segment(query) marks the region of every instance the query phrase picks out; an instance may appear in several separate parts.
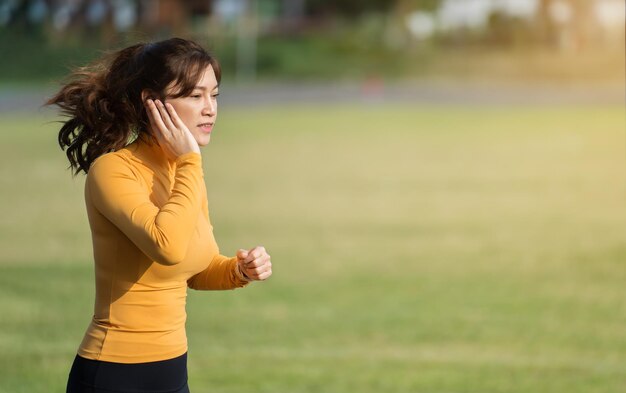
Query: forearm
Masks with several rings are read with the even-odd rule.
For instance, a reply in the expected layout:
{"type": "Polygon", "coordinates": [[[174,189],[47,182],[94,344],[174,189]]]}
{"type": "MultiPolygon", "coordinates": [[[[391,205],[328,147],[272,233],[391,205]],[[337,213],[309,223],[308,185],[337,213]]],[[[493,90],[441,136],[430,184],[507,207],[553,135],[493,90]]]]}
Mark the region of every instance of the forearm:
{"type": "Polygon", "coordinates": [[[193,289],[200,290],[224,290],[240,288],[246,286],[249,282],[240,275],[237,269],[237,257],[231,258],[217,254],[209,264],[206,269],[195,275],[188,280],[188,286],[193,289]]]}

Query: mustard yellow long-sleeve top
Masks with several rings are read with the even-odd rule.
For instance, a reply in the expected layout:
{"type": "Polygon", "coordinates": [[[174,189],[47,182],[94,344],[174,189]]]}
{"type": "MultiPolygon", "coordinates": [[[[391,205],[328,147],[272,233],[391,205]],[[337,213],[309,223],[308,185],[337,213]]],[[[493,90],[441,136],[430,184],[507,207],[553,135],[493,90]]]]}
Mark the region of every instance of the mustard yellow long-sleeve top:
{"type": "Polygon", "coordinates": [[[96,159],[88,173],[85,186],[85,201],[92,234],[95,266],[96,290],[94,315],[78,351],[80,356],[90,359],[122,363],[136,363],[164,360],[179,356],[187,352],[187,341],[185,332],[187,287],[206,290],[230,289],[247,285],[236,272],[236,258],[228,258],[220,254],[214,238],[210,221],[200,153],[187,153],[172,161],[168,160],[159,146],[146,140],[139,139],[122,150],[106,154],[96,159]]]}

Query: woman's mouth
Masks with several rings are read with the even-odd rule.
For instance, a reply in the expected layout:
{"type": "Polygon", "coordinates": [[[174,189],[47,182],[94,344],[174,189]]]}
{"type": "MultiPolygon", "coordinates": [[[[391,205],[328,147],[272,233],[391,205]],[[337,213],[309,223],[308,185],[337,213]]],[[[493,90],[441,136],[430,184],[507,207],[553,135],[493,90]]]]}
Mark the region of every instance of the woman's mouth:
{"type": "Polygon", "coordinates": [[[201,123],[203,124],[199,124],[198,126],[201,130],[202,131],[206,133],[210,133],[213,127],[213,123],[201,123]]]}

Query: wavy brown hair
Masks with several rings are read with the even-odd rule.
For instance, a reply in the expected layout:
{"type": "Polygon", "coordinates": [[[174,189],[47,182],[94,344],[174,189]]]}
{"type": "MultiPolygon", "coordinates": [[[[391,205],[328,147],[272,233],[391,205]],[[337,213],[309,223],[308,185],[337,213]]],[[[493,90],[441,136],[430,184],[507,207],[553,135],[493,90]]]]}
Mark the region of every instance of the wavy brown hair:
{"type": "Polygon", "coordinates": [[[149,135],[148,119],[142,98],[142,91],[147,91],[152,98],[165,99],[165,88],[170,88],[169,97],[175,98],[190,95],[208,65],[212,65],[218,84],[222,78],[218,61],[198,44],[178,37],[158,42],[137,44],[107,55],[91,64],[77,69],[69,75],[68,80],[56,94],[47,101],[45,105],[57,105],[68,119],[64,121],[58,135],[58,143],[65,151],[74,175],[82,172],[87,173],[94,160],[105,153],[123,148],[143,133],[149,135]]]}

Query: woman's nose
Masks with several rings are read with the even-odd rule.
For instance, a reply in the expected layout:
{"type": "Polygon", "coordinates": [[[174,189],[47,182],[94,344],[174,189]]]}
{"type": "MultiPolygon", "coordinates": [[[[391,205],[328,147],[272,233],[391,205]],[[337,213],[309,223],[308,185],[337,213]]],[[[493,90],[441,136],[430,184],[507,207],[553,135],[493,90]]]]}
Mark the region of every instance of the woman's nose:
{"type": "Polygon", "coordinates": [[[205,103],[203,110],[203,115],[205,115],[214,116],[216,112],[217,103],[211,98],[209,98],[205,103]]]}

